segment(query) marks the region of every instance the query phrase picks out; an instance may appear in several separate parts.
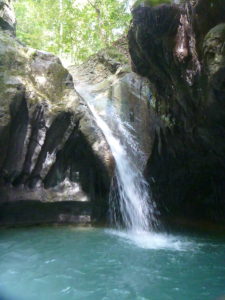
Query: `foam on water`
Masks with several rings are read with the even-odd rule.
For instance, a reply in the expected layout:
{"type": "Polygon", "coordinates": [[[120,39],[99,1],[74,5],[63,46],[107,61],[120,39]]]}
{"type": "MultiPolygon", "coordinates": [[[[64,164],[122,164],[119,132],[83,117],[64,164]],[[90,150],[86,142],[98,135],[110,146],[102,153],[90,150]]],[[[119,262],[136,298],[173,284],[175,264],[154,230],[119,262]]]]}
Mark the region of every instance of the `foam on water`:
{"type": "Polygon", "coordinates": [[[224,282],[225,270],[224,262],[225,240],[211,237],[187,236],[182,235],[176,236],[152,233],[147,236],[145,232],[140,241],[141,233],[135,238],[135,232],[129,237],[129,233],[118,231],[107,231],[100,228],[78,228],[69,226],[44,227],[1,229],[0,234],[0,299],[33,300],[70,300],[117,299],[122,300],[131,299],[194,300],[192,299],[205,300],[219,299],[225,292],[224,282]]]}
{"type": "Polygon", "coordinates": [[[106,233],[117,236],[122,239],[129,243],[141,248],[146,249],[152,249],[159,250],[161,249],[179,251],[185,251],[190,250],[191,246],[193,249],[193,244],[184,240],[183,241],[178,237],[171,235],[163,233],[159,233],[143,231],[124,231],[116,230],[108,229],[110,230],[106,230],[106,233]]]}
{"type": "Polygon", "coordinates": [[[103,106],[101,101],[104,96],[100,94],[94,94],[90,86],[77,86],[76,89],[86,102],[95,119],[98,126],[102,131],[110,147],[116,163],[116,168],[115,172],[117,183],[117,189],[114,197],[114,191],[112,186],[110,201],[110,215],[114,225],[117,227],[117,230],[106,230],[106,233],[120,238],[124,241],[138,247],[145,249],[164,249],[178,251],[190,250],[191,246],[189,242],[182,240],[178,237],[162,233],[154,232],[154,228],[158,225],[155,216],[155,211],[156,207],[149,194],[149,187],[142,174],[144,160],[144,156],[141,152],[137,141],[130,131],[131,125],[122,121],[112,104],[111,105],[103,99],[103,106]],[[123,231],[121,225],[120,217],[125,228],[123,231]],[[119,217],[118,216],[118,206],[119,208],[119,217]]]}

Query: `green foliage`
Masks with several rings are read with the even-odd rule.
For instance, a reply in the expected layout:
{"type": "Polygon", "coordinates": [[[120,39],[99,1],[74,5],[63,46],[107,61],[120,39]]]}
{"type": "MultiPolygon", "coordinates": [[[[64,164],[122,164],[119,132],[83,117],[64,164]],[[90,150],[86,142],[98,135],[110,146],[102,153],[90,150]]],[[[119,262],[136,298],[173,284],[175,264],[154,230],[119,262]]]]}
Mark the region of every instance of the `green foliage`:
{"type": "Polygon", "coordinates": [[[15,4],[15,8],[17,19],[17,37],[31,47],[52,52],[58,55],[67,55],[77,62],[81,62],[100,49],[106,47],[119,37],[124,30],[128,27],[130,17],[126,9],[126,3],[119,0],[16,0],[15,4]]]}

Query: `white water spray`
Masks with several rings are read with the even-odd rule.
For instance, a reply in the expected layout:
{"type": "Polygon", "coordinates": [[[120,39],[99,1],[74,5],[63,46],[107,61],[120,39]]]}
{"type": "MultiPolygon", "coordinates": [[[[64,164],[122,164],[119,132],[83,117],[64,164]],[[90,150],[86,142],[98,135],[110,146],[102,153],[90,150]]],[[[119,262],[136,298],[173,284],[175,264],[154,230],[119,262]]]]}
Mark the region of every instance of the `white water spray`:
{"type": "MultiPolygon", "coordinates": [[[[158,225],[154,215],[155,205],[149,196],[148,185],[142,174],[141,166],[138,167],[137,162],[133,163],[128,151],[127,144],[135,145],[135,142],[131,143],[126,141],[126,136],[131,137],[131,134],[127,132],[127,130],[118,116],[113,118],[113,120],[117,129],[117,134],[120,138],[115,137],[111,129],[106,122],[97,112],[93,104],[94,102],[97,106],[98,101],[96,96],[91,92],[90,87],[85,86],[77,86],[76,89],[80,96],[85,100],[95,119],[98,126],[103,133],[110,147],[116,163],[116,172],[115,172],[117,187],[117,196],[112,190],[110,198],[110,215],[111,219],[117,227],[121,227],[121,220],[126,229],[131,231],[140,232],[151,230],[158,225]]],[[[141,153],[133,153],[139,151],[136,144],[135,147],[130,147],[130,152],[136,157],[141,153]]]]}

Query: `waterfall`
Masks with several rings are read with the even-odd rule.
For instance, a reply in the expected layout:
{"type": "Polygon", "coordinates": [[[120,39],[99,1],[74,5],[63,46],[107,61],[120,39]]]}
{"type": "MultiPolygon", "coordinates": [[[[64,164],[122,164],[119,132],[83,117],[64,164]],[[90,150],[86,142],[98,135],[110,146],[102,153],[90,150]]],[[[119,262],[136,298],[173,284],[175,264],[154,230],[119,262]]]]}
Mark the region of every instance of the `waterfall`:
{"type": "Polygon", "coordinates": [[[118,229],[122,226],[128,230],[137,232],[153,230],[157,225],[157,221],[154,215],[155,209],[155,205],[149,194],[149,187],[143,175],[143,164],[142,162],[144,155],[140,150],[134,136],[130,132],[127,128],[132,125],[123,123],[122,121],[111,105],[107,115],[107,110],[105,106],[103,111],[99,112],[97,107],[100,103],[99,98],[104,97],[101,95],[96,96],[92,91],[90,86],[75,86],[78,93],[86,102],[95,119],[98,126],[104,135],[111,149],[116,164],[115,177],[116,186],[112,184],[109,203],[110,209],[110,219],[118,229]]]}

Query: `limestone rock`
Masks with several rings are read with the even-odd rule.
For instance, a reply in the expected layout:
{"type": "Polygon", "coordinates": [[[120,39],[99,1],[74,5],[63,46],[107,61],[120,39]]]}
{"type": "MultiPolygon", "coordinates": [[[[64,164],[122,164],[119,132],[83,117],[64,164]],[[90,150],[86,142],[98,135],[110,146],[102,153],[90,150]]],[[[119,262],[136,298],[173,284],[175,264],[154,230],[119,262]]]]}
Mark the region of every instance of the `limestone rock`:
{"type": "MultiPolygon", "coordinates": [[[[32,219],[31,207],[37,207],[39,213],[43,207],[43,222],[48,223],[48,214],[50,217],[49,222],[79,222],[79,208],[83,202],[87,203],[86,210],[93,220],[101,220],[106,216],[107,202],[111,178],[113,173],[114,163],[109,147],[102,133],[96,125],[95,121],[86,104],[75,92],[72,77],[57,57],[49,53],[29,48],[23,45],[7,30],[0,29],[0,149],[1,153],[0,162],[0,210],[5,212],[14,211],[14,223],[23,223],[23,218],[26,212],[21,213],[21,217],[18,216],[19,203],[21,203],[21,210],[25,209],[30,216],[26,216],[24,223],[41,223],[42,218],[38,215],[32,219]],[[60,202],[67,204],[55,204],[60,202]],[[53,211],[49,212],[51,206],[53,211]],[[75,210],[78,214],[74,215],[75,210]]],[[[0,215],[0,224],[13,223],[13,215],[0,215]]]]}

